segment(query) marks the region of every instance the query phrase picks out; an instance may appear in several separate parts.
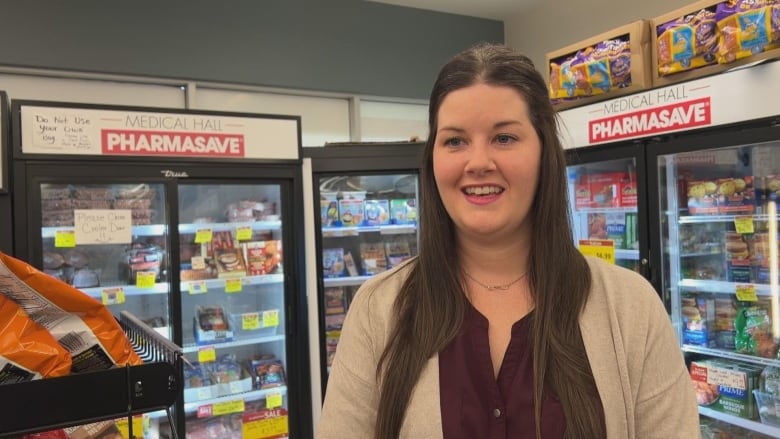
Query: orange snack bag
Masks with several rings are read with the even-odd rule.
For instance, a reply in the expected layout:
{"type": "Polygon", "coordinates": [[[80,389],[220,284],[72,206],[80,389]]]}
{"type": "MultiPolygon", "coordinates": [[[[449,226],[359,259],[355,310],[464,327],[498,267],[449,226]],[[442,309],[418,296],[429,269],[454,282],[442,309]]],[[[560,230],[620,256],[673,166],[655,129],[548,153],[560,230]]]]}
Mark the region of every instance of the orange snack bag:
{"type": "Polygon", "coordinates": [[[0,295],[0,384],[7,384],[32,380],[66,375],[70,373],[71,365],[70,354],[62,348],[48,331],[30,319],[26,313],[14,302],[4,296],[0,295]]]}
{"type": "Polygon", "coordinates": [[[132,347],[124,332],[114,317],[104,305],[73,287],[38,270],[26,263],[0,252],[0,294],[14,301],[25,310],[32,320],[46,328],[63,347],[71,354],[72,360],[71,372],[76,373],[93,370],[107,369],[119,364],[119,366],[141,364],[141,360],[132,347]]]}

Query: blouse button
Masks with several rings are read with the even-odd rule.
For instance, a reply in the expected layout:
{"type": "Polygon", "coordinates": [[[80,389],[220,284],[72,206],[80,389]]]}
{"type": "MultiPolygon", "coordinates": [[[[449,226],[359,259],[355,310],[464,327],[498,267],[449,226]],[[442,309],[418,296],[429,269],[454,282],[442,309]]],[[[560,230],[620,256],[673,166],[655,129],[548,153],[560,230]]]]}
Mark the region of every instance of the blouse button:
{"type": "Polygon", "coordinates": [[[493,414],[495,418],[500,418],[501,414],[501,410],[497,408],[493,410],[493,414]]]}

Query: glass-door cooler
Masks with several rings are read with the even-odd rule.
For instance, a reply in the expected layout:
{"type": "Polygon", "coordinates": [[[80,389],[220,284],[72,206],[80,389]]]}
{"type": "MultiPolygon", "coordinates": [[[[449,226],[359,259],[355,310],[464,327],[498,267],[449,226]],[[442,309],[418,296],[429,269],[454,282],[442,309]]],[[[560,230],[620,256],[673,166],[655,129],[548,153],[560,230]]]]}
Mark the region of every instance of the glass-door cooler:
{"type": "Polygon", "coordinates": [[[661,245],[660,257],[662,288],[671,295],[671,315],[695,387],[703,426],[714,422],[742,429],[744,437],[780,437],[780,309],[778,305],[778,224],[777,203],[780,196],[780,143],[777,128],[762,128],[681,140],[655,145],[647,161],[657,169],[651,173],[652,180],[657,183],[659,207],[654,240],[661,245]]]}

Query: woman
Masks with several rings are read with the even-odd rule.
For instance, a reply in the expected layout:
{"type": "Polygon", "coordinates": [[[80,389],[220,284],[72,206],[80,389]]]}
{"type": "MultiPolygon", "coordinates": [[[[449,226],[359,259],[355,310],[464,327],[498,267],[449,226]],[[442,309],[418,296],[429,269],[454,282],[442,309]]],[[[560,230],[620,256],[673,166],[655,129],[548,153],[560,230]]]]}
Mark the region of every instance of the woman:
{"type": "Polygon", "coordinates": [[[393,271],[371,278],[356,295],[345,322],[329,381],[316,438],[603,438],[690,438],[699,436],[696,398],[665,309],[651,286],[636,273],[582,256],[575,247],[569,225],[565,157],[558,138],[555,115],[543,79],[528,59],[503,46],[479,45],[456,56],[442,68],[431,94],[428,138],[421,173],[420,256],[393,271]]]}

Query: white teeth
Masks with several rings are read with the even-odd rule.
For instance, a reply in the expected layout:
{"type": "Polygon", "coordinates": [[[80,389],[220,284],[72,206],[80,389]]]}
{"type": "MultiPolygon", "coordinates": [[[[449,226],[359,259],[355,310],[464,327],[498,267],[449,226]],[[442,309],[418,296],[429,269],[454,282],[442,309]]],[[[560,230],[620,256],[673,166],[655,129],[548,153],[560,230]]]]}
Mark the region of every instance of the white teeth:
{"type": "Polygon", "coordinates": [[[503,191],[500,187],[494,186],[481,186],[479,187],[469,187],[464,190],[464,192],[470,195],[482,195],[495,194],[499,193],[503,191]]]}

